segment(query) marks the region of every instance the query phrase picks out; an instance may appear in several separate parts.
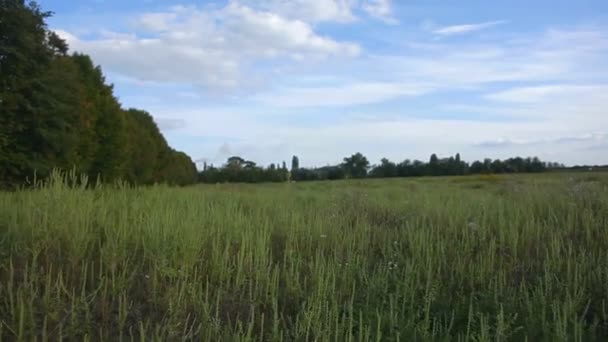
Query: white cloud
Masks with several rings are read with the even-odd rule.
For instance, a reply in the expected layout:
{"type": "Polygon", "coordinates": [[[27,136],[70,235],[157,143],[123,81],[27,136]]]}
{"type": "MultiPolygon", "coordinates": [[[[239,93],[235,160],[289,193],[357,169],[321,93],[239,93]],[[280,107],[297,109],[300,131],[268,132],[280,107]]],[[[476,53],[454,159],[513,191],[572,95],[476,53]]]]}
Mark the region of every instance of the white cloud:
{"type": "MultiPolygon", "coordinates": [[[[466,41],[430,40],[428,36],[405,46],[394,44],[390,55],[362,54],[357,44],[321,35],[322,22],[347,23],[365,16],[391,16],[380,1],[267,0],[261,2],[240,0],[221,8],[177,7],[165,12],[143,15],[135,21],[144,34],[106,32],[97,39],[85,40],[65,32],[61,33],[76,49],[89,53],[105,68],[133,78],[163,83],[196,85],[182,88],[158,102],[149,101],[146,107],[159,121],[172,144],[196,158],[205,157],[222,163],[227,154],[239,154],[264,164],[273,163],[297,154],[306,166],[338,162],[346,154],[361,151],[373,161],[385,156],[393,160],[408,158],[427,159],[430,152],[444,155],[459,152],[468,160],[487,157],[502,158],[517,155],[538,155],[543,159],[579,163],[602,160],[600,147],[608,144],[605,133],[597,132],[597,127],[608,127],[607,68],[604,60],[608,49],[608,35],[601,29],[548,30],[538,33],[501,33],[478,41],[472,34],[466,41]],[[197,85],[230,93],[237,87],[256,87],[256,94],[233,101],[214,102],[191,92],[197,85]],[[386,102],[400,99],[399,105],[351,107],[386,102]],[[442,120],[423,119],[435,108],[442,120]],[[409,98],[432,93],[434,97],[409,102],[409,98]],[[272,79],[272,87],[257,87],[268,79],[272,79]]],[[[446,36],[481,30],[500,23],[491,22],[438,28],[428,25],[427,31],[446,36]]],[[[139,87],[149,89],[149,81],[139,87]]]]}
{"type": "Polygon", "coordinates": [[[493,21],[475,24],[468,24],[448,26],[439,28],[432,31],[435,34],[443,36],[447,36],[463,34],[483,30],[489,28],[506,23],[503,19],[499,21],[493,21]]]}
{"type": "Polygon", "coordinates": [[[535,103],[547,101],[563,101],[565,96],[570,100],[573,98],[588,98],[591,96],[604,96],[608,91],[608,85],[578,85],[558,84],[554,85],[535,86],[514,88],[486,95],[487,99],[497,101],[521,103],[535,103]]]}
{"type": "Polygon", "coordinates": [[[177,18],[177,13],[173,12],[168,12],[166,13],[147,13],[138,18],[138,22],[139,26],[147,30],[154,32],[160,32],[169,30],[174,22],[177,18]]]}
{"type": "Polygon", "coordinates": [[[308,22],[336,22],[345,23],[354,21],[356,18],[353,12],[358,0],[241,0],[239,1],[233,1],[234,4],[239,3],[245,4],[253,8],[259,8],[282,16],[290,19],[301,20],[308,22]]]}
{"type": "Polygon", "coordinates": [[[225,7],[217,10],[202,10],[195,7],[174,7],[167,12],[145,14],[136,19],[137,27],[149,33],[147,39],[132,33],[127,34],[106,32],[97,39],[83,39],[64,31],[58,31],[68,42],[73,50],[85,52],[92,55],[95,61],[111,71],[142,80],[148,81],[192,83],[213,90],[220,90],[253,87],[259,82],[249,68],[258,61],[281,58],[293,61],[318,60],[330,57],[352,57],[359,54],[361,48],[355,43],[337,41],[317,34],[310,25],[303,21],[286,18],[274,13],[253,9],[233,1],[225,7]]]}
{"type": "Polygon", "coordinates": [[[156,118],[155,121],[157,125],[161,131],[167,131],[174,130],[182,128],[186,125],[185,121],[182,119],[174,119],[160,118],[156,118]]]}
{"type": "Polygon", "coordinates": [[[266,95],[256,96],[254,99],[265,105],[283,107],[341,107],[382,102],[396,98],[407,96],[417,96],[430,92],[432,88],[423,84],[391,83],[372,82],[368,83],[355,83],[339,86],[332,86],[301,88],[290,88],[276,92],[270,95],[266,95]]]}
{"type": "Polygon", "coordinates": [[[393,7],[392,0],[232,0],[232,4],[244,4],[252,8],[260,9],[275,13],[286,18],[300,20],[311,23],[329,22],[344,23],[350,23],[359,19],[354,12],[361,11],[374,18],[393,24],[398,22],[393,15],[393,7]]]}
{"type": "MultiPolygon", "coordinates": [[[[276,88],[272,93],[260,94],[254,98],[267,106],[296,107],[323,107],[348,106],[383,102],[393,99],[454,90],[476,92],[481,91],[489,85],[507,82],[581,82],[587,80],[591,69],[595,76],[601,75],[602,68],[598,67],[608,49],[603,47],[604,35],[587,31],[561,31],[549,30],[525,39],[496,43],[439,44],[411,44],[408,54],[391,56],[381,55],[367,55],[341,63],[334,63],[315,71],[318,75],[333,75],[325,82],[321,76],[316,84],[312,83],[305,86],[276,88]]],[[[315,79],[314,74],[307,71],[288,70],[281,73],[297,80],[302,78],[315,79]]],[[[505,90],[486,96],[495,100],[518,95],[505,90]]],[[[561,91],[579,94],[587,90],[586,86],[570,87],[561,91]]],[[[500,110],[504,113],[508,112],[523,117],[535,113],[520,109],[516,111],[500,110]]],[[[525,90],[529,92],[553,91],[549,89],[525,90]]]]}
{"type": "MultiPolygon", "coordinates": [[[[179,117],[188,117],[188,125],[180,131],[179,135],[202,136],[238,137],[238,141],[230,144],[232,153],[266,164],[276,162],[297,153],[305,166],[320,165],[339,162],[340,158],[354,152],[360,151],[374,161],[384,157],[397,161],[407,158],[426,160],[431,153],[446,155],[460,152],[466,160],[487,158],[505,158],[518,155],[525,156],[537,155],[545,160],[561,161],[571,163],[582,163],[601,160],[601,152],[590,148],[606,142],[607,134],[595,131],[593,123],[583,120],[579,125],[568,125],[568,120],[563,115],[552,121],[533,121],[489,122],[468,120],[446,119],[437,120],[400,118],[390,119],[359,119],[304,126],[276,122],[267,117],[263,120],[259,120],[260,114],[246,108],[223,110],[201,108],[197,110],[179,113],[179,117]],[[555,148],[557,142],[560,148],[555,148]],[[504,137],[499,140],[495,137],[504,137]]],[[[186,149],[196,157],[216,155],[217,148],[226,142],[221,139],[215,143],[206,142],[186,149]]],[[[224,159],[217,157],[216,163],[224,159]]]]}
{"type": "Polygon", "coordinates": [[[264,55],[273,56],[284,54],[294,56],[301,55],[337,55],[356,56],[359,52],[359,48],[356,44],[348,43],[341,43],[314,33],[312,27],[303,21],[286,19],[274,13],[268,12],[260,12],[241,5],[231,4],[225,11],[225,24],[228,29],[229,39],[238,42],[240,52],[249,51],[255,55],[264,55]]]}
{"type": "Polygon", "coordinates": [[[548,30],[539,34],[528,34],[522,38],[480,43],[475,42],[422,44],[410,44],[408,54],[389,56],[375,56],[366,64],[369,74],[386,75],[414,82],[436,85],[438,90],[452,90],[483,87],[491,83],[510,82],[576,83],[587,82],[594,79],[605,80],[608,75],[608,70],[603,66],[605,55],[608,51],[608,33],[601,31],[578,30],[566,31],[548,30]]]}
{"type": "Polygon", "coordinates": [[[393,15],[392,0],[366,0],[362,5],[363,10],[371,16],[382,20],[390,24],[395,24],[398,22],[393,15]]]}

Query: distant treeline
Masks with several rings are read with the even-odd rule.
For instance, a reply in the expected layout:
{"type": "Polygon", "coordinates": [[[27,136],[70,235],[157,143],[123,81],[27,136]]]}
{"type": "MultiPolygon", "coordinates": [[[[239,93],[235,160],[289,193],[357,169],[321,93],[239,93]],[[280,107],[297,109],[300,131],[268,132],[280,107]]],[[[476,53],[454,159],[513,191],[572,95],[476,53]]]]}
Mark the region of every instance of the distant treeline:
{"type": "Polygon", "coordinates": [[[397,164],[384,158],[379,165],[371,166],[366,157],[359,153],[345,159],[342,164],[317,168],[301,168],[297,157],[293,158],[290,170],[284,162],[264,168],[239,157],[232,157],[221,168],[207,167],[197,175],[197,168],[188,155],[170,148],[149,113],[135,109],[123,109],[113,93],[113,86],[107,84],[100,68],[94,64],[89,56],[82,54],[68,54],[68,44],[55,33],[48,30],[45,21],[52,14],[41,10],[35,2],[26,3],[22,0],[0,0],[0,188],[22,185],[35,178],[44,179],[55,169],[69,170],[108,182],[124,180],[134,184],[165,183],[179,185],[193,184],[197,181],[206,183],[229,182],[273,182],[341,179],[456,175],[488,173],[542,172],[548,169],[561,169],[563,165],[542,162],[537,158],[517,158],[477,161],[471,164],[462,161],[459,155],[442,160],[433,154],[428,162],[406,160],[397,164]]]}
{"type": "Polygon", "coordinates": [[[113,87],[106,83],[100,67],[96,67],[87,55],[79,54],[68,55],[68,44],[46,27],[45,20],[51,14],[41,10],[35,2],[27,4],[21,0],[2,0],[0,8],[0,186],[12,186],[22,184],[33,177],[44,178],[55,168],[73,170],[81,174],[86,174],[95,179],[99,176],[106,182],[121,179],[137,184],[148,184],[159,182],[184,185],[196,182],[197,170],[190,157],[169,147],[149,113],[134,109],[124,110],[113,94],[113,87]]]}
{"type": "Polygon", "coordinates": [[[244,182],[249,183],[268,182],[334,180],[353,178],[378,178],[401,177],[439,176],[478,174],[521,173],[534,173],[566,168],[563,164],[542,161],[535,157],[524,158],[518,157],[501,160],[486,159],[482,161],[476,161],[470,164],[461,160],[459,153],[452,157],[440,159],[434,153],[427,162],[408,159],[400,163],[394,163],[385,158],[379,165],[371,165],[367,158],[359,152],[349,157],[345,158],[341,164],[316,168],[300,168],[298,156],[292,157],[291,170],[288,170],[285,161],[279,166],[273,163],[267,168],[259,167],[255,163],[236,156],[229,158],[226,164],[219,168],[205,165],[204,170],[199,173],[199,182],[205,183],[244,182]]]}

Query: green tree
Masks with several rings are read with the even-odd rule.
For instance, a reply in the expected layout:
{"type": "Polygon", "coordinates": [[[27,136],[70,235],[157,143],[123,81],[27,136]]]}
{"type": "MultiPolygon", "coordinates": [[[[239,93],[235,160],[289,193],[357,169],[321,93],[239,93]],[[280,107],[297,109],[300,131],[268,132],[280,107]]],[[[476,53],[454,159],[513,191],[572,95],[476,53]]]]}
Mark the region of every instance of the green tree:
{"type": "Polygon", "coordinates": [[[106,94],[106,96],[101,97],[98,104],[100,109],[100,115],[96,123],[95,129],[97,136],[97,149],[90,173],[94,176],[99,176],[105,181],[111,181],[122,178],[126,175],[126,169],[128,153],[125,147],[127,146],[127,127],[124,113],[117,102],[111,94],[106,94]]]}
{"type": "Polygon", "coordinates": [[[24,1],[14,0],[2,0],[0,4],[0,181],[8,183],[23,181],[27,177],[32,176],[33,172],[40,164],[32,152],[32,145],[38,145],[44,129],[39,125],[39,121],[36,116],[41,110],[39,101],[46,98],[45,93],[47,88],[43,81],[51,64],[54,54],[47,44],[47,34],[46,25],[44,21],[51,13],[42,11],[35,2],[26,5],[24,1]],[[29,136],[33,131],[36,135],[31,142],[29,136]]]}
{"type": "Polygon", "coordinates": [[[387,177],[394,177],[398,176],[398,169],[396,164],[390,161],[386,158],[383,158],[380,165],[376,166],[371,172],[371,176],[374,177],[382,178],[387,177]]]}
{"type": "Polygon", "coordinates": [[[345,157],[342,165],[344,169],[347,176],[353,178],[363,178],[367,175],[367,171],[370,164],[366,157],[360,153],[356,153],[349,157],[345,157]]]}
{"type": "Polygon", "coordinates": [[[164,165],[165,174],[167,175],[166,179],[163,179],[163,182],[173,185],[178,185],[182,186],[196,183],[197,177],[197,170],[195,164],[188,155],[183,152],[177,151],[173,149],[169,149],[168,156],[164,165]]]}
{"type": "Polygon", "coordinates": [[[291,171],[294,171],[299,169],[300,167],[299,163],[299,159],[298,157],[294,155],[292,158],[291,169],[291,171]]]}
{"type": "Polygon", "coordinates": [[[132,133],[128,135],[128,150],[127,179],[133,183],[144,184],[150,184],[164,181],[163,176],[159,173],[159,169],[162,168],[162,158],[169,148],[164,138],[150,114],[144,111],[134,109],[130,109],[125,112],[127,130],[132,133]]]}
{"type": "Polygon", "coordinates": [[[100,68],[94,65],[88,56],[80,54],[68,56],[68,45],[56,33],[48,31],[45,22],[50,13],[42,11],[35,2],[26,3],[18,0],[0,0],[0,184],[19,184],[36,174],[44,178],[53,168],[72,169],[110,181],[121,178],[125,178],[135,183],[150,183],[160,181],[169,181],[176,184],[191,182],[196,176],[196,170],[190,158],[184,154],[170,149],[149,114],[134,110],[124,111],[113,94],[113,87],[107,84],[100,68]]]}
{"type": "Polygon", "coordinates": [[[431,175],[436,176],[440,175],[441,171],[440,170],[439,160],[436,154],[432,154],[429,161],[428,166],[430,176],[431,175]]]}

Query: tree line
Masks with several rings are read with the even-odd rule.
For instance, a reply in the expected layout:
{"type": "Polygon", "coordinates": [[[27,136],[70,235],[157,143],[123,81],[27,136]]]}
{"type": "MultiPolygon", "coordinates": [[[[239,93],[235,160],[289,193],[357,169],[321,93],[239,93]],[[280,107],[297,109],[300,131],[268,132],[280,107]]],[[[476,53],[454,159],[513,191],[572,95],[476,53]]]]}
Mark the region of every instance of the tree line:
{"type": "Polygon", "coordinates": [[[199,174],[199,182],[206,183],[241,182],[249,183],[266,182],[303,181],[334,180],[353,178],[379,178],[402,177],[440,176],[448,176],[478,174],[522,173],[533,173],[565,168],[563,164],[542,161],[536,157],[522,158],[518,157],[501,160],[484,159],[483,161],[475,161],[469,164],[461,159],[460,154],[446,158],[440,159],[436,154],[432,154],[428,162],[407,159],[399,163],[394,163],[384,157],[378,165],[371,165],[368,159],[360,153],[356,153],[348,157],[344,158],[342,164],[313,168],[301,168],[298,156],[293,156],[290,170],[288,170],[285,161],[280,168],[273,163],[267,168],[259,167],[255,162],[249,161],[237,156],[232,157],[221,167],[206,166],[199,174]]]}
{"type": "Polygon", "coordinates": [[[206,166],[199,172],[189,156],[170,147],[149,113],[136,109],[123,109],[113,92],[113,86],[107,83],[100,67],[95,65],[89,56],[80,53],[68,54],[68,44],[46,26],[45,20],[52,14],[44,11],[34,2],[27,3],[23,0],[0,0],[0,188],[25,184],[35,178],[46,178],[54,169],[71,170],[105,182],[125,180],[133,184],[165,183],[183,185],[195,183],[247,182],[251,183],[342,179],[458,175],[489,173],[537,172],[564,167],[559,164],[541,162],[538,158],[512,158],[504,160],[487,159],[469,164],[461,160],[460,155],[441,159],[433,154],[428,161],[408,160],[398,163],[384,159],[377,165],[372,165],[360,152],[344,159],[342,163],[316,168],[301,168],[298,157],[293,156],[290,169],[284,162],[263,167],[237,156],[231,157],[222,167],[206,166]]]}
{"type": "Polygon", "coordinates": [[[222,167],[217,168],[212,165],[209,166],[205,163],[202,170],[198,175],[199,182],[204,183],[222,183],[231,182],[250,183],[273,182],[284,182],[289,180],[289,171],[284,161],[282,164],[272,164],[265,168],[258,166],[255,162],[249,161],[237,156],[229,157],[222,167]]]}
{"type": "Polygon", "coordinates": [[[52,13],[43,11],[35,2],[26,3],[22,0],[0,0],[0,186],[12,186],[23,184],[34,177],[45,178],[54,169],[72,170],[96,179],[100,177],[105,182],[121,179],[136,184],[150,184],[160,182],[183,185],[197,182],[197,169],[189,156],[170,147],[152,118],[147,112],[135,109],[123,109],[113,93],[113,86],[107,83],[99,66],[95,66],[90,57],[84,54],[68,54],[68,44],[55,33],[47,29],[45,21],[52,13]]]}

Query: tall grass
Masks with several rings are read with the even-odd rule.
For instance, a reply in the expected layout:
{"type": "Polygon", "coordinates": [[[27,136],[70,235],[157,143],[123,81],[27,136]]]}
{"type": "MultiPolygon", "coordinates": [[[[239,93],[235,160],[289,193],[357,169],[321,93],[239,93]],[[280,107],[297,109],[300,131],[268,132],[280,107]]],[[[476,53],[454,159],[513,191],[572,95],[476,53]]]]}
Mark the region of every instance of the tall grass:
{"type": "Polygon", "coordinates": [[[339,341],[584,341],[608,339],[608,175],[559,174],[555,175],[419,179],[354,181],[297,184],[196,186],[191,188],[103,186],[87,189],[83,181],[67,180],[57,175],[39,189],[0,194],[0,339],[7,341],[72,339],[76,340],[339,341]]]}

